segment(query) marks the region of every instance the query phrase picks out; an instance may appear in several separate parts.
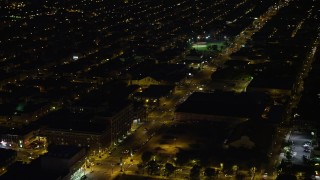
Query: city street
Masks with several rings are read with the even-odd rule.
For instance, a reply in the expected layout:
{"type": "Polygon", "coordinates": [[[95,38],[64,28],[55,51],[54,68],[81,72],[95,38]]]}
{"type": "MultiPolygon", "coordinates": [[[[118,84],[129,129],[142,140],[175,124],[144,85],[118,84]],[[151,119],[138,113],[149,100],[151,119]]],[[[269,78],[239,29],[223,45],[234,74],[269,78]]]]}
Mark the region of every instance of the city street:
{"type": "Polygon", "coordinates": [[[107,1],[77,0],[59,1],[1,1],[0,50],[0,148],[4,148],[1,160],[0,174],[8,179],[43,179],[48,173],[63,179],[109,180],[117,177],[137,179],[194,179],[242,179],[246,180],[275,179],[278,173],[289,174],[306,179],[320,176],[318,152],[320,81],[320,26],[320,0],[264,0],[167,1],[139,0],[107,1]],[[79,151],[68,150],[70,146],[81,147],[79,151]],[[61,147],[69,152],[58,151],[51,147],[61,147]],[[47,168],[45,160],[50,161],[47,168]]]}
{"type": "MultiPolygon", "coordinates": [[[[253,22],[253,24],[243,30],[235,39],[231,46],[226,48],[218,57],[214,59],[212,64],[205,66],[203,70],[193,76],[183,85],[183,89],[178,91],[166,99],[162,106],[148,114],[148,122],[145,123],[134,132],[121,144],[113,151],[111,155],[104,155],[101,159],[96,157],[95,158],[94,166],[87,169],[88,177],[90,179],[107,179],[111,177],[114,177],[120,173],[121,168],[120,163],[121,165],[120,157],[122,157],[122,170],[134,173],[137,169],[137,165],[140,161],[140,155],[141,151],[139,151],[153,136],[164,123],[167,125],[173,124],[173,114],[176,104],[183,102],[193,91],[199,91],[199,87],[203,86],[206,88],[210,79],[211,74],[216,70],[216,67],[222,66],[226,61],[230,59],[229,56],[233,53],[239,51],[242,46],[249,40],[254,33],[259,31],[276,13],[280,9],[288,4],[282,2],[278,5],[275,5],[269,8],[269,10],[263,14],[253,22]],[[134,151],[132,159],[134,160],[130,162],[131,157],[128,155],[123,155],[124,150],[134,151]]],[[[188,177],[190,170],[181,170],[179,177],[185,176],[188,177]]],[[[243,91],[250,82],[246,82],[239,86],[240,88],[238,91],[243,91]]],[[[259,173],[256,173],[256,178],[259,178],[259,173]]],[[[228,179],[228,177],[224,177],[221,179],[228,179]]],[[[260,174],[261,177],[265,175],[260,174]]]]}

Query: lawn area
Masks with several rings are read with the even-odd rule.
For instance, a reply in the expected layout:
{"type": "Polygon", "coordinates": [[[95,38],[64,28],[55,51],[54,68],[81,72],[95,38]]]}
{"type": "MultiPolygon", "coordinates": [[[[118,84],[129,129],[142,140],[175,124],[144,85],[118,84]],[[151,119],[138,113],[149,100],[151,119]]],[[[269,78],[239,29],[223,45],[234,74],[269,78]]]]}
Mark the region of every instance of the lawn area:
{"type": "Polygon", "coordinates": [[[234,125],[223,122],[200,121],[198,122],[192,122],[186,123],[176,124],[167,129],[156,137],[153,142],[149,144],[148,150],[159,156],[163,161],[172,160],[172,158],[178,155],[186,156],[187,158],[182,160],[182,163],[187,163],[187,161],[194,159],[201,159],[205,163],[211,163],[215,160],[218,160],[221,153],[223,153],[222,145],[224,141],[231,131],[234,125]],[[210,162],[206,161],[210,159],[210,162]]]}
{"type": "Polygon", "coordinates": [[[230,137],[231,134],[236,125],[235,123],[231,123],[227,121],[222,122],[204,121],[196,121],[192,122],[186,122],[173,125],[170,127],[165,129],[156,136],[151,143],[149,143],[145,150],[151,152],[156,156],[157,161],[161,163],[170,162],[179,166],[192,166],[192,163],[197,162],[200,166],[205,167],[210,166],[219,167],[220,163],[224,163],[226,169],[230,169],[232,165],[236,164],[244,168],[247,168],[253,164],[258,165],[263,161],[259,149],[251,149],[251,150],[240,148],[239,149],[233,148],[225,149],[223,145],[225,140],[230,137]]]}

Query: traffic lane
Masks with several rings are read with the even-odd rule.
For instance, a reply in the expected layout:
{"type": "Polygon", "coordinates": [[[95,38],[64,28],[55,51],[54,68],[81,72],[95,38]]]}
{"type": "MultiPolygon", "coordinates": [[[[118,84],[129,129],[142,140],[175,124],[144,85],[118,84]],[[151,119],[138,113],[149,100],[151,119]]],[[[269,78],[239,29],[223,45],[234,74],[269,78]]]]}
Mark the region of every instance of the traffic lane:
{"type": "MultiPolygon", "coordinates": [[[[109,161],[112,159],[118,160],[119,163],[120,161],[120,157],[124,158],[129,157],[130,157],[131,151],[135,156],[135,153],[145,145],[154,135],[157,130],[163,125],[161,122],[157,121],[153,121],[147,123],[136,130],[136,132],[126,139],[118,146],[115,149],[107,159],[103,160],[104,161],[109,161]]],[[[100,160],[96,161],[99,162],[99,161],[100,160]]]]}
{"type": "MultiPolygon", "coordinates": [[[[150,133],[144,133],[147,131],[153,132],[160,127],[160,123],[154,122],[156,123],[147,123],[146,126],[143,126],[139,128],[139,133],[135,133],[132,137],[128,139],[124,142],[120,146],[116,148],[108,158],[96,159],[95,164],[91,169],[93,171],[91,176],[99,178],[103,174],[108,174],[112,176],[113,176],[114,173],[119,173],[120,171],[120,157],[122,157],[123,161],[123,163],[126,159],[130,158],[130,153],[123,153],[124,150],[127,150],[134,147],[138,147],[138,151],[142,149],[145,144],[145,142],[147,142],[153,137],[148,134],[150,133]],[[132,141],[128,141],[129,139],[134,140],[132,141]]],[[[138,152],[134,152],[135,157],[140,155],[138,152]]],[[[137,150],[133,149],[133,151],[137,150]]]]}
{"type": "Polygon", "coordinates": [[[115,148],[111,154],[112,157],[117,157],[118,159],[122,156],[126,156],[130,155],[131,152],[134,153],[136,152],[138,147],[139,149],[151,136],[154,132],[155,131],[160,127],[161,123],[157,121],[153,121],[155,122],[147,122],[139,127],[139,128],[124,140],[120,145],[115,148]]]}
{"type": "Polygon", "coordinates": [[[86,173],[87,180],[108,180],[112,179],[110,174],[106,174],[108,173],[104,171],[92,171],[94,172],[90,172],[86,173]]]}
{"type": "Polygon", "coordinates": [[[89,178],[96,179],[111,179],[111,177],[116,175],[116,174],[120,172],[120,160],[116,158],[107,158],[109,159],[99,160],[94,163],[96,164],[91,167],[87,169],[87,173],[89,178]]]}

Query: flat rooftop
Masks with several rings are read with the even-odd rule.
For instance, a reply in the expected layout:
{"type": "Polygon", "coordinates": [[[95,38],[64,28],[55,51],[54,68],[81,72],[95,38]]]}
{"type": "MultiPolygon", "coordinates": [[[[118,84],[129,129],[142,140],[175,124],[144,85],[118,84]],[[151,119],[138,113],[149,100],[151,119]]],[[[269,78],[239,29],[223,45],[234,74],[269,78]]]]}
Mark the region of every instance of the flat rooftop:
{"type": "Polygon", "coordinates": [[[150,97],[159,98],[167,95],[173,91],[174,87],[174,86],[157,85],[150,85],[149,87],[142,92],[140,93],[136,93],[136,96],[145,97],[150,97]]]}
{"type": "Polygon", "coordinates": [[[213,93],[203,93],[197,92],[192,94],[185,102],[181,104],[177,107],[175,112],[181,112],[190,113],[211,115],[224,116],[235,117],[248,118],[260,116],[264,110],[266,106],[269,101],[269,97],[263,93],[243,93],[223,92],[218,91],[213,93]]]}
{"type": "Polygon", "coordinates": [[[54,130],[76,132],[83,132],[88,133],[99,134],[105,132],[107,128],[107,120],[98,118],[93,115],[95,114],[89,113],[73,113],[66,109],[63,109],[49,114],[43,118],[42,117],[43,124],[47,125],[48,129],[54,130]]]}
{"type": "Polygon", "coordinates": [[[73,146],[57,145],[53,145],[48,147],[48,153],[44,155],[48,157],[62,158],[63,159],[68,159],[72,157],[78,153],[84,148],[82,147],[73,146]]]}

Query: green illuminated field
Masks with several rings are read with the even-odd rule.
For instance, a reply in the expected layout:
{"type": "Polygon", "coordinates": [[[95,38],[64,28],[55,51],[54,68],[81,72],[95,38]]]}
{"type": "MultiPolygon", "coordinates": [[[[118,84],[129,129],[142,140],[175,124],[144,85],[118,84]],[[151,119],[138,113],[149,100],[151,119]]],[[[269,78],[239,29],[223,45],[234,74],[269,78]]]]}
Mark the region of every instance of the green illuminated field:
{"type": "Polygon", "coordinates": [[[222,50],[222,49],[224,46],[224,42],[222,41],[220,42],[214,42],[203,44],[196,44],[196,43],[192,45],[192,48],[196,49],[194,50],[203,51],[210,51],[210,48],[208,47],[216,45],[218,50],[222,50]]]}

